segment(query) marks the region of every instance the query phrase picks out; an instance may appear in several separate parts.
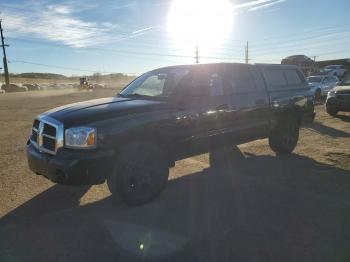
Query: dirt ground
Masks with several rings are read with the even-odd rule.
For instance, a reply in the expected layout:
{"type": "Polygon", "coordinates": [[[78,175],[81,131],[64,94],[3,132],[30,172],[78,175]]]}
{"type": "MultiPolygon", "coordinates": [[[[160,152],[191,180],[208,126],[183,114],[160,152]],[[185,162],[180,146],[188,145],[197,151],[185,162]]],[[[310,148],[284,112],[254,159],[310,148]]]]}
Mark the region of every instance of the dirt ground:
{"type": "Polygon", "coordinates": [[[179,161],[171,171],[170,180],[166,189],[155,201],[140,207],[130,207],[112,199],[105,185],[82,187],[56,185],[42,177],[32,174],[27,167],[25,146],[34,116],[53,107],[78,101],[114,95],[115,90],[96,90],[91,92],[71,90],[56,90],[43,92],[12,93],[0,96],[0,167],[0,261],[133,261],[137,260],[162,261],[350,261],[350,113],[341,113],[336,117],[331,117],[326,114],[322,105],[317,106],[317,116],[314,124],[302,128],[298,145],[294,153],[288,156],[275,156],[264,139],[239,146],[240,151],[233,151],[231,157],[224,156],[221,164],[215,167],[209,167],[207,154],[179,161]]]}

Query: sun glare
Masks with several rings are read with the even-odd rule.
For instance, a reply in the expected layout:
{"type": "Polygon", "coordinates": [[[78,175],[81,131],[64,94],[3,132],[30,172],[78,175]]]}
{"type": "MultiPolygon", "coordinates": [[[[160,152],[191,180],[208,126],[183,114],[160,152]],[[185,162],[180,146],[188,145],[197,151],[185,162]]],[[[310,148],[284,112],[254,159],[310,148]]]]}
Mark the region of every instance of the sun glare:
{"type": "Polygon", "coordinates": [[[224,42],[231,30],[233,21],[234,12],[232,4],[227,0],[175,0],[170,8],[167,24],[167,30],[171,39],[175,43],[178,48],[190,50],[189,48],[193,49],[197,44],[200,48],[201,52],[211,53],[216,49],[224,42]]]}

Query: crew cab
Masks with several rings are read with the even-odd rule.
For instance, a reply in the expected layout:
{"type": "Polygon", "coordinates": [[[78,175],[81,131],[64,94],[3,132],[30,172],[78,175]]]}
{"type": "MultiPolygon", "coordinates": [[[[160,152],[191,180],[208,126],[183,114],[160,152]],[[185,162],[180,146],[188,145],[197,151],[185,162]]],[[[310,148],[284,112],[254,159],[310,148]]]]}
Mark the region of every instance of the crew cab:
{"type": "Polygon", "coordinates": [[[119,195],[127,204],[136,205],[145,203],[155,198],[162,190],[168,180],[169,168],[175,165],[175,161],[205,152],[212,152],[221,147],[231,146],[263,138],[268,138],[271,149],[278,154],[287,154],[292,152],[297,144],[300,125],[312,122],[315,116],[314,107],[314,97],[303,74],[297,67],[289,65],[274,65],[260,64],[256,65],[223,63],[174,66],[157,69],[146,73],[137,78],[114,97],[92,100],[68,105],[53,109],[38,116],[34,121],[31,135],[27,144],[27,152],[29,167],[34,173],[44,176],[57,183],[72,184],[99,184],[106,180],[112,195],[119,195]]]}

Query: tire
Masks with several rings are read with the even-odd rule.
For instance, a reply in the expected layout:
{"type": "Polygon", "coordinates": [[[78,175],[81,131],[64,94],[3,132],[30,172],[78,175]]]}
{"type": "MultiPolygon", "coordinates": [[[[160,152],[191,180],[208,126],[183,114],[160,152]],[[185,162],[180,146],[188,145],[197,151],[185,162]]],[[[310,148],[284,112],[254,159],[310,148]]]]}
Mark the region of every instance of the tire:
{"type": "Polygon", "coordinates": [[[277,154],[290,154],[295,148],[297,144],[299,136],[299,124],[295,116],[288,115],[283,118],[281,118],[276,127],[270,132],[269,141],[270,148],[277,154]]]}
{"type": "Polygon", "coordinates": [[[113,172],[110,177],[107,178],[107,184],[112,195],[118,195],[127,205],[141,205],[151,201],[158,196],[165,186],[168,180],[169,170],[168,161],[163,151],[154,144],[141,142],[143,143],[133,143],[124,147],[118,155],[113,172]]]}
{"type": "Polygon", "coordinates": [[[334,116],[336,116],[338,112],[338,109],[330,107],[326,107],[326,111],[329,115],[334,116]]]}

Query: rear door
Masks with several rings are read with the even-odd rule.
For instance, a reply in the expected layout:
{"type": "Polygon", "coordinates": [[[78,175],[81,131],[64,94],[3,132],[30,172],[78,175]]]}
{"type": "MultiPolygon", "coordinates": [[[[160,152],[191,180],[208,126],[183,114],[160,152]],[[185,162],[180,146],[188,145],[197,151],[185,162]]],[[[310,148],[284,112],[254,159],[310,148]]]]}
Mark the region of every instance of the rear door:
{"type": "Polygon", "coordinates": [[[230,107],[229,118],[230,126],[232,129],[233,133],[237,139],[237,143],[243,142],[247,140],[256,139],[265,136],[268,130],[269,108],[269,99],[264,84],[263,79],[255,67],[251,65],[234,64],[227,66],[225,76],[229,86],[230,107]]]}
{"type": "Polygon", "coordinates": [[[302,72],[295,67],[291,66],[275,65],[259,65],[258,67],[262,72],[266,82],[270,99],[270,123],[272,127],[276,125],[281,112],[293,110],[292,111],[301,113],[313,111],[314,107],[313,98],[313,94],[308,85],[302,72]]]}

